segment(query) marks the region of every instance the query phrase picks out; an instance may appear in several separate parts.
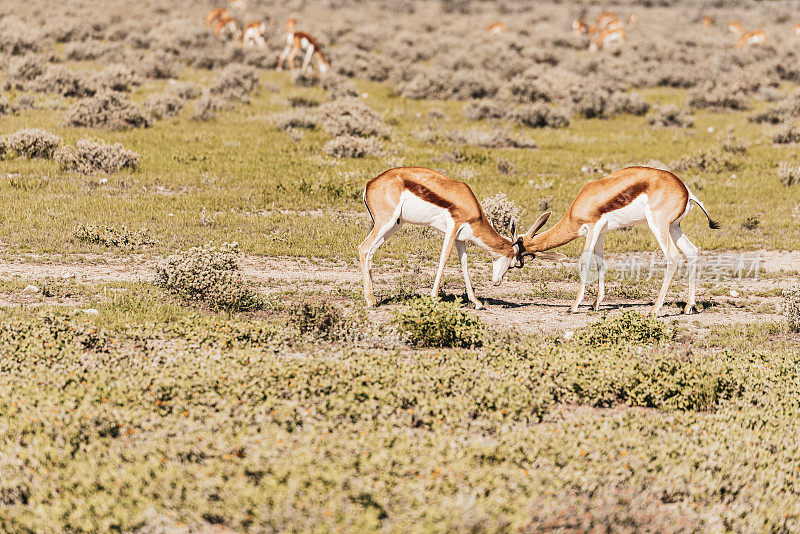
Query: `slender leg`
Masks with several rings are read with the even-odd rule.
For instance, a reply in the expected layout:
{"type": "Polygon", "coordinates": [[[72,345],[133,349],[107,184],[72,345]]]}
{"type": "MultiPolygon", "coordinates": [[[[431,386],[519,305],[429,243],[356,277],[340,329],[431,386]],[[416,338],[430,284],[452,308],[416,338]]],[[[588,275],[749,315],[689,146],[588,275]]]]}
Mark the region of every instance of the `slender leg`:
{"type": "Polygon", "coordinates": [[[670,234],[670,229],[669,224],[651,224],[651,218],[648,216],[648,222],[662,249],[665,255],[666,261],[666,267],[664,279],[656,301],[649,315],[656,316],[663,305],[668,289],[677,268],[677,260],[679,252],[670,234]]]}
{"type": "Polygon", "coordinates": [[[591,261],[591,254],[595,247],[596,243],[598,237],[595,232],[597,228],[596,225],[591,225],[588,230],[585,243],[584,250],[580,258],[578,263],[580,279],[578,291],[576,298],[571,307],[570,311],[573,313],[577,312],[580,305],[583,301],[585,293],[585,287],[591,261]]]}
{"type": "Polygon", "coordinates": [[[294,59],[299,49],[298,48],[293,46],[290,51],[289,55],[287,59],[288,64],[291,71],[295,71],[294,59]]]}
{"type": "Polygon", "coordinates": [[[397,224],[397,219],[393,219],[388,223],[379,228],[377,224],[359,247],[359,256],[362,272],[365,299],[368,307],[372,307],[377,304],[377,300],[374,295],[374,291],[371,272],[372,266],[372,259],[377,249],[391,237],[403,224],[397,224]]]}
{"type": "Polygon", "coordinates": [[[451,253],[456,234],[456,226],[454,225],[448,227],[446,232],[438,269],[431,294],[432,298],[438,295],[440,286],[443,276],[446,263],[451,253]]]}
{"type": "Polygon", "coordinates": [[[276,70],[281,71],[283,66],[287,59],[291,51],[291,46],[286,46],[282,52],[280,56],[278,65],[276,70]]]}
{"type": "Polygon", "coordinates": [[[598,312],[600,304],[604,297],[605,293],[604,285],[605,265],[603,257],[604,255],[604,235],[601,233],[598,238],[597,242],[594,249],[594,258],[597,263],[598,273],[598,291],[597,296],[593,305],[593,309],[598,312]]]}
{"type": "Polygon", "coordinates": [[[467,295],[469,300],[474,303],[476,310],[484,308],[483,307],[482,303],[475,297],[468,273],[468,263],[466,249],[466,244],[464,241],[456,240],[455,243],[456,250],[460,261],[465,282],[467,295]]]}
{"type": "Polygon", "coordinates": [[[301,71],[304,72],[308,69],[309,65],[314,53],[314,47],[309,45],[308,50],[307,50],[301,67],[301,71]]]}
{"type": "Polygon", "coordinates": [[[684,314],[691,314],[696,307],[696,291],[697,263],[699,250],[688,238],[682,231],[679,224],[671,227],[670,232],[671,238],[687,259],[689,270],[687,297],[687,303],[684,309],[684,314]]]}

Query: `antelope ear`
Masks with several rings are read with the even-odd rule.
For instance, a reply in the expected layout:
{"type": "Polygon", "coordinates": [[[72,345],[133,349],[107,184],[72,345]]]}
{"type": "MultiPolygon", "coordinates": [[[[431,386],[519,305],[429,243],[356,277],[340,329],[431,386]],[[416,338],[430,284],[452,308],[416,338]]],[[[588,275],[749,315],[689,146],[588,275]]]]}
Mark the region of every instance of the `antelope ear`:
{"type": "Polygon", "coordinates": [[[560,261],[567,258],[567,256],[561,253],[553,252],[537,252],[535,255],[536,258],[549,260],[556,261],[560,261]]]}
{"type": "Polygon", "coordinates": [[[530,228],[526,235],[529,237],[533,237],[547,222],[551,214],[549,211],[542,214],[530,228]]]}

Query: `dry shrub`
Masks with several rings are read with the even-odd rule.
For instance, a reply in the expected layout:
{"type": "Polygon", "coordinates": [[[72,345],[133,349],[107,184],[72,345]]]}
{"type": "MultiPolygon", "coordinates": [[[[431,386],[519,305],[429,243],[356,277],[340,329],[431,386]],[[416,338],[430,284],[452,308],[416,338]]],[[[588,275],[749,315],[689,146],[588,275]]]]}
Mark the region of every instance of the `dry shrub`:
{"type": "Polygon", "coordinates": [[[90,78],[92,85],[99,89],[108,89],[114,91],[128,92],[135,86],[139,85],[140,81],[138,77],[130,67],[120,64],[113,64],[105,68],[90,78]]]}
{"type": "Polygon", "coordinates": [[[15,108],[15,111],[20,111],[36,109],[35,100],[34,96],[30,94],[21,94],[16,97],[13,103],[13,107],[15,108]]]}
{"type": "Polygon", "coordinates": [[[18,156],[28,158],[39,158],[48,159],[52,157],[55,151],[63,140],[58,136],[42,129],[35,128],[33,129],[23,129],[16,132],[0,138],[0,153],[10,152],[18,156]]]}
{"type": "Polygon", "coordinates": [[[296,71],[292,73],[291,79],[294,85],[298,87],[316,87],[321,85],[321,78],[319,74],[311,71],[296,71]]]}
{"type": "Polygon", "coordinates": [[[319,107],[319,121],[323,129],[333,136],[353,136],[366,137],[385,134],[384,126],[378,114],[358,99],[350,98],[326,103],[319,107]]]}
{"type": "Polygon", "coordinates": [[[10,63],[7,70],[3,86],[7,89],[13,89],[20,90],[25,89],[29,83],[45,73],[48,68],[47,62],[39,56],[28,56],[13,59],[10,63]]]}
{"type": "Polygon", "coordinates": [[[533,140],[519,139],[511,138],[502,131],[496,130],[489,132],[470,130],[472,131],[453,131],[449,133],[449,141],[459,144],[463,144],[487,148],[536,148],[536,144],[533,140]]]}
{"type": "Polygon", "coordinates": [[[749,105],[749,99],[746,86],[736,84],[728,84],[720,83],[716,82],[709,82],[703,86],[689,92],[689,106],[695,109],[700,109],[709,108],[718,110],[722,109],[741,110],[747,109],[749,105]]]}
{"type": "Polygon", "coordinates": [[[361,158],[367,156],[378,156],[382,155],[382,145],[376,138],[365,138],[348,135],[340,135],[329,141],[323,146],[323,150],[329,155],[336,158],[361,158]]]}
{"type": "Polygon", "coordinates": [[[778,144],[791,144],[800,142],[800,128],[794,125],[789,124],[777,132],[772,138],[772,142],[778,144]]]}
{"type": "Polygon", "coordinates": [[[91,97],[80,100],[67,110],[65,121],[68,126],[113,129],[123,129],[143,127],[147,127],[151,124],[149,117],[135,105],[131,104],[127,98],[119,93],[111,91],[102,91],[91,97]]]}
{"type": "Polygon", "coordinates": [[[794,332],[800,332],[800,290],[796,289],[783,290],[782,294],[784,302],[784,313],[786,317],[789,331],[794,332]]]}
{"type": "Polygon", "coordinates": [[[218,248],[209,245],[202,247],[196,247],[171,255],[160,263],[156,269],[156,284],[192,303],[204,303],[214,309],[237,311],[257,309],[262,305],[260,296],[244,281],[238,261],[241,254],[237,243],[224,243],[218,248]]]}
{"type": "Polygon", "coordinates": [[[180,73],[180,66],[176,59],[172,56],[164,53],[157,53],[148,55],[141,59],[136,67],[138,74],[144,77],[154,79],[168,79],[177,77],[180,73]]]}
{"type": "Polygon", "coordinates": [[[781,162],[778,169],[778,176],[780,181],[783,185],[788,187],[796,184],[800,184],[800,167],[799,165],[787,162],[781,162]]]}
{"type": "Polygon", "coordinates": [[[507,197],[505,193],[499,192],[497,194],[485,198],[480,202],[485,215],[495,229],[504,234],[510,231],[511,224],[518,226],[522,215],[524,214],[525,210],[516,204],[507,197]]]}
{"type": "Polygon", "coordinates": [[[676,127],[687,128],[693,126],[693,118],[689,115],[687,111],[673,105],[660,106],[655,108],[653,113],[648,116],[648,124],[655,127],[676,127]]]}
{"type": "Polygon", "coordinates": [[[497,168],[499,173],[504,175],[513,174],[517,171],[517,169],[513,162],[504,158],[500,158],[497,162],[497,168]]]}
{"type": "Polygon", "coordinates": [[[54,153],[55,158],[65,170],[75,171],[83,174],[104,173],[111,174],[123,168],[135,168],[138,164],[140,156],[136,153],[128,150],[118,143],[111,145],[100,140],[80,139],[74,148],[70,146],[66,146],[59,149],[54,153]]]}
{"type": "Polygon", "coordinates": [[[169,86],[171,91],[181,99],[186,100],[196,98],[202,94],[202,92],[198,86],[192,82],[177,82],[171,81],[169,86]]]}
{"type": "Polygon", "coordinates": [[[740,160],[734,158],[735,153],[725,151],[719,148],[715,148],[708,151],[701,152],[682,159],[676,162],[672,163],[671,167],[676,171],[696,170],[703,172],[712,172],[717,173],[734,171],[740,168],[741,164],[740,160]]]}
{"type": "Polygon", "coordinates": [[[217,112],[226,109],[230,109],[230,103],[221,97],[206,94],[198,98],[194,103],[194,112],[192,116],[194,120],[204,121],[213,119],[217,116],[217,112]]]}
{"type": "Polygon", "coordinates": [[[508,111],[507,118],[523,125],[536,128],[544,127],[561,128],[568,126],[570,123],[569,114],[565,111],[553,107],[544,103],[536,103],[515,108],[508,111]]]}
{"type": "Polygon", "coordinates": [[[108,247],[113,247],[131,249],[139,249],[155,243],[154,239],[149,235],[147,228],[136,231],[132,231],[124,226],[118,230],[114,228],[102,225],[79,225],[73,233],[73,237],[78,241],[82,242],[102,245],[108,247]]]}
{"type": "Polygon", "coordinates": [[[343,76],[329,75],[322,78],[322,87],[327,91],[330,98],[334,100],[356,97],[358,96],[358,92],[352,82],[343,76]]]}
{"type": "Polygon", "coordinates": [[[10,102],[5,95],[0,95],[0,116],[16,113],[17,107],[10,102]]]}
{"type": "Polygon", "coordinates": [[[249,95],[256,87],[258,83],[258,73],[255,68],[238,64],[233,64],[228,66],[218,73],[216,75],[208,91],[213,95],[217,95],[229,101],[249,102],[249,95]]]}
{"type": "Polygon", "coordinates": [[[468,103],[464,108],[463,112],[466,117],[471,120],[498,119],[505,117],[508,109],[508,104],[498,100],[481,100],[468,103]]]}
{"type": "Polygon", "coordinates": [[[645,115],[650,109],[650,104],[646,102],[637,94],[617,92],[611,95],[606,104],[606,113],[609,115],[621,114],[623,113],[635,115],[645,115]]]}
{"type": "Polygon", "coordinates": [[[740,226],[744,229],[752,231],[757,229],[760,225],[761,220],[759,215],[755,214],[754,215],[750,215],[744,218],[740,226]]]}
{"type": "Polygon", "coordinates": [[[175,94],[170,92],[157,95],[153,95],[147,98],[143,105],[144,109],[155,119],[163,119],[176,116],[184,106],[184,100],[175,94]]]}
{"type": "Polygon", "coordinates": [[[87,96],[93,96],[96,92],[96,86],[85,74],[73,71],[63,66],[57,65],[50,65],[46,72],[28,84],[29,88],[38,92],[56,94],[67,97],[74,97],[83,98],[87,96]]]}
{"type": "Polygon", "coordinates": [[[296,109],[291,111],[282,113],[275,114],[270,117],[271,122],[280,130],[286,130],[299,128],[306,129],[312,129],[316,127],[319,120],[316,113],[307,109],[296,109]]]}

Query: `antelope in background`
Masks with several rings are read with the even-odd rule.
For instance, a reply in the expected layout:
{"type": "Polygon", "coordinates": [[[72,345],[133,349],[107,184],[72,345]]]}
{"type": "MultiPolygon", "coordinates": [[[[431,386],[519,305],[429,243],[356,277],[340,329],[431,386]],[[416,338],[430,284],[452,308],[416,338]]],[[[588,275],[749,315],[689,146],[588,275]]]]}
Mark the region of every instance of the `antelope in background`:
{"type": "Polygon", "coordinates": [[[704,28],[708,28],[712,26],[713,24],[713,19],[708,15],[704,15],[702,19],[702,25],[704,28]]]}
{"type": "Polygon", "coordinates": [[[296,31],[296,19],[290,17],[286,24],[287,30],[286,45],[279,59],[277,70],[281,72],[283,64],[288,61],[290,70],[295,70],[294,63],[294,58],[301,49],[305,51],[305,56],[302,64],[301,71],[307,71],[312,57],[316,57],[319,69],[322,74],[326,73],[329,67],[328,62],[322,53],[318,41],[308,33],[296,31]]]}
{"type": "Polygon", "coordinates": [[[496,21],[488,26],[486,31],[490,34],[499,34],[505,32],[505,24],[501,21],[496,21]]]}
{"type": "Polygon", "coordinates": [[[692,194],[681,180],[671,172],[647,167],[628,167],[615,172],[606,177],[584,185],[563,216],[555,225],[538,235],[524,235],[521,239],[520,256],[539,255],[544,251],[563,245],[579,237],[586,237],[584,251],[579,262],[580,283],[577,295],[570,312],[577,312],[584,298],[590,257],[598,261],[598,294],[592,306],[597,311],[605,294],[604,286],[603,237],[607,231],[647,223],[666,257],[666,270],[662,285],[650,314],[655,316],[663,305],[667,291],[676,271],[679,250],[686,256],[689,266],[688,295],[684,313],[690,314],[696,305],[696,264],[699,250],[681,230],[680,222],[691,211],[693,203],[700,207],[707,217],[710,229],[720,228],[719,224],[712,220],[702,203],[692,194]]]}
{"type": "MultiPolygon", "coordinates": [[[[376,305],[371,272],[373,254],[405,223],[434,227],[445,234],[443,247],[431,295],[437,297],[444,272],[445,265],[455,245],[462,269],[468,299],[480,310],[483,306],[475,296],[469,279],[466,244],[469,240],[490,253],[493,260],[492,283],[499,286],[510,267],[523,267],[522,238],[530,241],[549,218],[550,212],[541,215],[525,236],[517,237],[515,225],[511,229],[512,237],[508,238],[498,233],[487,219],[478,200],[466,183],[454,180],[437,171],[425,168],[406,167],[391,169],[370,180],[365,186],[363,199],[373,222],[372,230],[358,248],[366,304],[371,307],[376,305]]],[[[566,257],[558,253],[536,252],[537,257],[556,260],[566,257]]]]}
{"type": "Polygon", "coordinates": [[[263,35],[266,31],[266,24],[263,22],[252,22],[243,28],[242,35],[242,48],[258,46],[259,48],[263,48],[267,45],[263,35]]]}
{"type": "Polygon", "coordinates": [[[208,12],[205,17],[205,25],[210,28],[218,19],[223,18],[232,18],[231,12],[226,8],[217,8],[208,12]]]}
{"type": "Polygon", "coordinates": [[[739,40],[735,43],[734,48],[741,49],[749,45],[757,45],[765,43],[767,39],[766,32],[763,30],[756,30],[745,33],[741,36],[739,40]]]}
{"type": "Polygon", "coordinates": [[[744,30],[742,26],[738,21],[734,20],[733,20],[729,22],[727,27],[729,32],[734,33],[740,35],[744,33],[744,30]]]}
{"type": "Polygon", "coordinates": [[[606,47],[612,43],[625,43],[627,35],[625,29],[621,27],[615,27],[617,28],[603,30],[592,39],[588,49],[593,52],[606,47]]]}

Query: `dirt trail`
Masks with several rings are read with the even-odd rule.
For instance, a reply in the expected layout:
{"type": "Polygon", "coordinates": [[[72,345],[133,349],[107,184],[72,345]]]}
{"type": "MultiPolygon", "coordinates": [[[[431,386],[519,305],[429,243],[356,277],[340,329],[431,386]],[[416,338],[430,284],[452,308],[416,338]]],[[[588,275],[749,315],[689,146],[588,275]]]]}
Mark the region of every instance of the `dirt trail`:
{"type": "MultiPolygon", "coordinates": [[[[487,308],[477,312],[482,319],[499,327],[520,329],[526,331],[570,331],[596,320],[599,314],[587,311],[593,297],[587,296],[586,304],[579,314],[569,314],[569,306],[577,285],[574,281],[552,281],[552,277],[544,276],[543,287],[555,296],[543,298],[534,297],[532,277],[527,273],[522,281],[515,272],[499,288],[488,284],[489,266],[475,262],[471,268],[476,292],[487,308]]],[[[697,329],[723,324],[759,323],[779,319],[780,304],[779,290],[799,283],[794,273],[800,268],[800,252],[757,252],[760,259],[759,272],[767,276],[712,282],[712,288],[699,290],[699,298],[712,305],[702,313],[685,317],[675,306],[665,308],[661,313],[665,318],[688,324],[697,329]]],[[[246,277],[261,283],[265,291],[273,294],[289,291],[296,293],[316,292],[331,295],[331,300],[352,300],[352,294],[361,292],[361,276],[357,267],[347,263],[289,258],[251,257],[243,258],[241,264],[246,277]]],[[[72,262],[43,257],[38,261],[0,261],[0,280],[40,281],[47,278],[72,279],[79,283],[120,282],[148,282],[155,278],[155,260],[140,258],[84,257],[72,262]]],[[[374,271],[376,294],[386,296],[401,286],[403,280],[412,280],[415,288],[427,288],[434,276],[434,264],[418,269],[384,260],[376,263],[374,271]]],[[[612,283],[601,311],[614,314],[629,309],[645,312],[651,304],[648,288],[640,300],[616,297],[612,283]]],[[[450,295],[463,294],[461,275],[453,260],[446,271],[445,292],[450,295]]],[[[32,294],[0,294],[0,306],[37,305],[43,301],[32,294]]],[[[384,321],[395,305],[387,303],[369,312],[370,319],[384,321]]],[[[534,264],[532,268],[543,273],[551,264],[534,264]]],[[[609,258],[620,263],[627,260],[626,255],[609,258]]],[[[678,280],[675,287],[682,291],[686,280],[678,280]]],[[[76,301],[63,301],[62,305],[77,306],[76,301]]],[[[60,303],[47,298],[46,303],[60,303]]]]}

